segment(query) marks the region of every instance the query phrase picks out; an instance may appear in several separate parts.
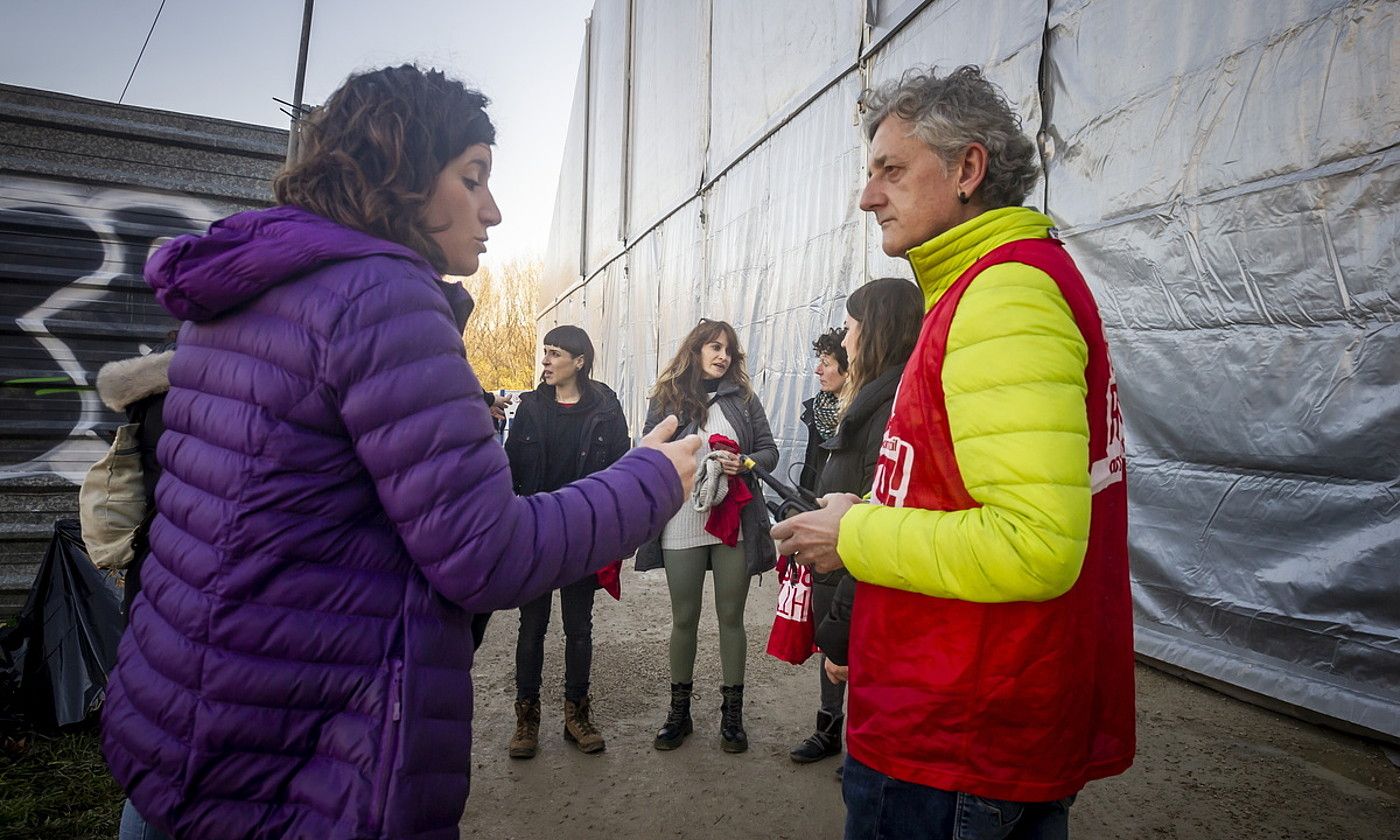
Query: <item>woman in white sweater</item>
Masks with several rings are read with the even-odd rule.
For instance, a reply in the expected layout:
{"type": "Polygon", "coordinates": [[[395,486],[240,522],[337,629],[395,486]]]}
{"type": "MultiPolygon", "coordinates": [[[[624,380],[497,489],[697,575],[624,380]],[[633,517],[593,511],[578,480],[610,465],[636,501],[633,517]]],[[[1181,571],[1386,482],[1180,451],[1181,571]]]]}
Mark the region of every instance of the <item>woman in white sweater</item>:
{"type": "MultiPolygon", "coordinates": [[[[757,480],[744,469],[737,454],[722,452],[717,456],[726,476],[740,476],[754,497],[741,508],[738,540],[731,547],[705,528],[710,511],[698,511],[689,503],[670,521],[660,539],[643,546],[636,555],[638,571],[665,567],[672,608],[672,624],[669,649],[672,704],[653,745],[659,750],[675,749],[691,732],[690,701],[705,572],[713,571],[723,677],[722,696],[721,746],[729,753],[748,749],[742,714],[747,643],[743,619],[750,578],[775,567],[776,553],[768,531],[770,521],[757,480]]],[[[644,433],[671,413],[681,419],[680,435],[700,431],[703,461],[711,434],[721,434],[737,442],[741,451],[766,470],[776,469],[778,454],[763,407],[753,393],[737,334],[727,322],[702,319],[685,338],[653,388],[644,433]]]]}

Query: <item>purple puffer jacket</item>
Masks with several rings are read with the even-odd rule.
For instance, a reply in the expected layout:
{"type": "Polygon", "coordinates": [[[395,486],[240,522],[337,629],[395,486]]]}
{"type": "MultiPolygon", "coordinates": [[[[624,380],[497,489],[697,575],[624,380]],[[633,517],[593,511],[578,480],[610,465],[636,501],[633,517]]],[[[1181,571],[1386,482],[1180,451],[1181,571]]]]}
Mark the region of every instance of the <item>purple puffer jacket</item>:
{"type": "Polygon", "coordinates": [[[159,457],[164,466],[143,580],[110,682],[104,714],[104,753],[140,814],[180,838],[456,838],[466,798],[471,754],[471,613],[515,607],[627,555],[660,531],[682,502],[680,482],[663,454],[636,450],[609,468],[551,494],[515,498],[507,462],[434,271],[411,251],[291,207],[225,218],[204,237],[182,237],[155,254],[145,272],[163,305],[186,323],[172,364],[159,457]]]}

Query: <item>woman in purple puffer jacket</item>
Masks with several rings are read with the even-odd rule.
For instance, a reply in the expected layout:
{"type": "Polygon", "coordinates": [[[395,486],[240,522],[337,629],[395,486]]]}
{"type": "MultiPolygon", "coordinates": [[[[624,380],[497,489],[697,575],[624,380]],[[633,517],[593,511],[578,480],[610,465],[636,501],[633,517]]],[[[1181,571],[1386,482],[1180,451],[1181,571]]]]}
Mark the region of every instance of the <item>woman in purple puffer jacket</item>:
{"type": "Polygon", "coordinates": [[[488,188],[494,132],[483,96],[438,73],[405,66],[352,76],[303,126],[301,158],[275,181],[279,207],[236,215],[215,224],[206,236],[177,238],[151,259],[145,273],[163,306],[185,322],[171,367],[151,549],[104,709],[104,753],[130,800],[123,830],[145,823],[181,838],[455,838],[469,788],[473,613],[516,607],[628,555],[660,532],[687,494],[698,440],[660,444],[675,428],[661,428],[612,467],[551,493],[519,498],[453,317],[453,298],[465,294],[439,275],[473,273],[499,212],[488,188]]]}

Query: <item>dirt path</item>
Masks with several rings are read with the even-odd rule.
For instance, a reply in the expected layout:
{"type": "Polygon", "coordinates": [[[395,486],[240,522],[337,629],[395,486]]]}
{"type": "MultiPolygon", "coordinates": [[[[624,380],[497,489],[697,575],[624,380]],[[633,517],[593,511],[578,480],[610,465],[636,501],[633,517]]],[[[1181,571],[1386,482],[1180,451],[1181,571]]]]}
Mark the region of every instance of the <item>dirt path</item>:
{"type": "MultiPolygon", "coordinates": [[[[501,613],[492,622],[476,668],[476,732],[472,793],[462,825],[464,838],[571,840],[641,838],[795,838],[817,840],[840,837],[844,817],[834,759],[799,768],[786,755],[815,722],[816,660],[798,669],[763,654],[777,586],[772,574],[750,593],[746,724],[752,747],[743,755],[725,755],[718,746],[719,667],[713,605],[707,596],[696,675],[696,733],[679,749],[665,754],[650,747],[667,702],[666,646],[670,612],[661,571],[643,575],[624,571],[624,602],[615,602],[601,593],[595,611],[594,716],[609,745],[600,756],[583,756],[561,739],[559,687],[562,683],[562,638],[556,602],[545,667],[546,695],[540,754],[532,761],[511,761],[505,752],[513,727],[513,660],[517,614],[501,613]]],[[[1263,838],[1287,840],[1400,837],[1400,774],[1377,746],[1262,710],[1146,668],[1138,667],[1139,757],[1128,774],[1088,785],[1071,812],[1074,835],[1081,840],[1157,838],[1263,838]]]]}

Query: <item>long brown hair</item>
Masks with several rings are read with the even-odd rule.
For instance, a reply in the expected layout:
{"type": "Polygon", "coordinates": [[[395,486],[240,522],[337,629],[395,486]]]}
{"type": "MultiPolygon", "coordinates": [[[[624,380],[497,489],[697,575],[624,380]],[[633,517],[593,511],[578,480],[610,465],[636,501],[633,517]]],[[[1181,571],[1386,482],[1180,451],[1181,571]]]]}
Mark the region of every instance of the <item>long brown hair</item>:
{"type": "Polygon", "coordinates": [[[846,300],[847,313],[860,324],[855,351],[850,360],[850,373],[842,393],[843,415],[861,388],[891,368],[907,362],[918,339],[923,317],[923,295],[915,283],[900,278],[886,277],[873,280],[857,288],[846,300]]]}
{"type": "Polygon", "coordinates": [[[708,416],[708,402],[703,384],[703,374],[700,363],[701,351],[704,345],[723,336],[727,343],[731,362],[722,380],[732,382],[738,386],[743,397],[748,400],[753,393],[737,333],[728,322],[702,318],[681,342],[676,354],[665,367],[652,390],[651,398],[657,401],[664,414],[675,414],[684,426],[691,423],[702,424],[708,416]]]}
{"type": "Polygon", "coordinates": [[[420,254],[441,273],[447,270],[445,257],[433,239],[423,213],[437,178],[446,165],[472,145],[494,143],[495,129],[484,109],[490,101],[484,95],[439,72],[409,64],[352,75],[328,100],[300,122],[299,156],[273,182],[277,202],[298,206],[343,225],[405,246],[420,254]]]}

